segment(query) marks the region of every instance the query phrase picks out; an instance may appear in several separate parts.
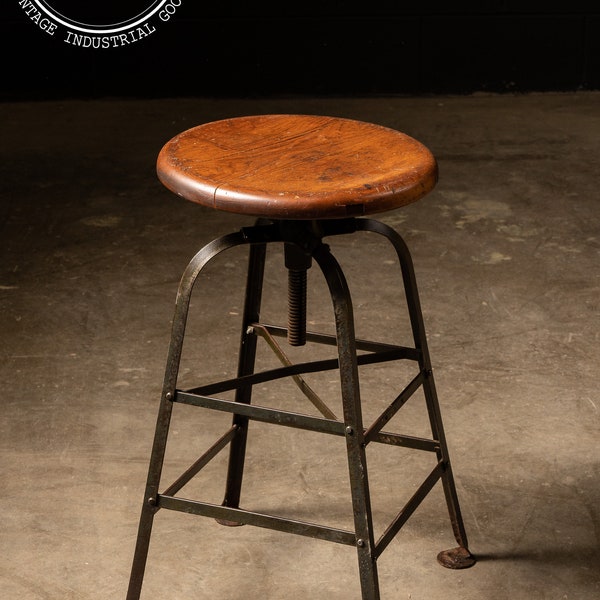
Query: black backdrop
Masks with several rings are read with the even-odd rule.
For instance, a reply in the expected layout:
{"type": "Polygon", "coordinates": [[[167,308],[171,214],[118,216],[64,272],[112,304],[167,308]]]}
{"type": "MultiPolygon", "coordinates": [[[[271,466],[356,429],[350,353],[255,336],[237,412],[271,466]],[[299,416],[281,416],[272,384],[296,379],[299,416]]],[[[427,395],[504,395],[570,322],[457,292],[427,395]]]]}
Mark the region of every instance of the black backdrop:
{"type": "Polygon", "coordinates": [[[300,3],[285,2],[275,9],[272,1],[222,0],[212,3],[196,0],[183,0],[170,21],[160,23],[148,38],[121,48],[96,49],[76,47],[44,32],[27,15],[17,0],[3,0],[0,27],[2,61],[0,100],[68,98],[297,95],[364,95],[496,92],[559,91],[600,88],[600,2],[587,0],[556,3],[540,0],[425,0],[408,4],[397,0],[376,0],[359,3],[336,0],[305,0],[300,3]]]}

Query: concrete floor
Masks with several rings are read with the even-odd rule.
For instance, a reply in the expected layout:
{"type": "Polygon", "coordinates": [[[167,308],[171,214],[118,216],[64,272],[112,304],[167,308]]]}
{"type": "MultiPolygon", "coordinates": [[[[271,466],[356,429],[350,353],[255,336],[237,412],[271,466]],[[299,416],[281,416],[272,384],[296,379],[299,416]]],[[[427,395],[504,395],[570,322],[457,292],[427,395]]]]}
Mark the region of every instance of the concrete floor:
{"type": "MultiPolygon", "coordinates": [[[[368,120],[402,130],[427,144],[440,161],[440,185],[422,201],[380,217],[403,234],[413,253],[444,421],[472,552],[480,559],[470,571],[446,571],[435,562],[437,552],[454,544],[440,486],[436,487],[379,560],[382,600],[518,599],[593,600],[600,598],[600,397],[598,392],[600,265],[599,157],[600,153],[600,96],[597,92],[516,96],[236,100],[85,101],[2,104],[0,317],[2,404],[0,427],[0,598],[25,600],[116,599],[125,597],[162,379],[177,283],[188,260],[209,239],[251,223],[249,218],[212,212],[177,198],[159,184],[153,168],[160,146],[180,130],[209,120],[252,113],[287,112],[321,113],[368,120]]],[[[354,549],[251,527],[228,529],[202,518],[164,511],[157,515],[143,598],[234,600],[300,598],[360,599],[354,549]]],[[[244,499],[247,506],[305,519],[349,526],[351,517],[342,444],[301,432],[258,424],[253,430],[244,499]]],[[[234,250],[219,257],[202,276],[195,293],[182,370],[182,387],[221,377],[232,369],[241,309],[245,253],[234,250]]],[[[408,332],[402,311],[388,308],[397,299],[395,266],[387,248],[366,234],[337,240],[333,246],[346,270],[354,296],[359,335],[401,341],[408,332]]],[[[370,456],[376,527],[385,527],[427,471],[420,452],[376,450],[370,456]]],[[[184,470],[221,431],[228,418],[182,407],[174,416],[164,483],[184,470]]],[[[373,415],[393,398],[398,376],[383,367],[363,370],[365,415],[373,415]]],[[[277,248],[270,255],[264,313],[268,321],[282,318],[283,270],[277,248]]],[[[190,487],[187,495],[220,502],[224,458],[219,457],[190,487]]],[[[323,285],[314,269],[310,274],[309,320],[313,328],[332,330],[329,303],[318,299],[323,285]]],[[[279,396],[308,412],[307,402],[285,383],[260,389],[262,404],[274,404],[279,396]]],[[[396,418],[401,432],[427,433],[418,398],[396,418]]],[[[313,380],[320,394],[338,402],[336,377],[330,373],[313,380]]]]}

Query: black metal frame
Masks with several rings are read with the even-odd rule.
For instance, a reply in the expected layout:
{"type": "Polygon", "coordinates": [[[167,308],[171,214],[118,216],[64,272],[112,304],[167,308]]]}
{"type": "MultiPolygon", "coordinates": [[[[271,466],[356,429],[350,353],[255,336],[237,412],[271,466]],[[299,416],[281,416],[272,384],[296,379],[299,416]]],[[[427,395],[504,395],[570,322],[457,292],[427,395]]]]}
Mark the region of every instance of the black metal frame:
{"type": "Polygon", "coordinates": [[[441,478],[454,535],[460,547],[439,553],[438,560],[448,568],[467,568],[476,562],[469,551],[450,463],[434,381],[411,256],[401,236],[389,226],[372,219],[302,221],[268,221],[260,218],[255,225],[210,242],[192,259],[182,277],[178,292],[164,382],[127,599],[138,600],[141,592],[154,515],[162,508],[215,518],[225,525],[247,524],[356,546],[363,600],[378,600],[380,596],[376,560],[437,482],[441,478]],[[244,510],[239,507],[248,427],[250,419],[345,437],[346,441],[355,530],[351,531],[244,510]],[[210,260],[223,251],[241,245],[250,245],[245,302],[237,378],[182,391],[176,387],[192,287],[200,272],[210,260]],[[366,230],[384,236],[393,245],[400,263],[415,347],[405,347],[356,339],[351,298],[343,271],[322,238],[366,230]],[[323,273],[333,302],[336,336],[305,331],[300,309],[300,322],[290,322],[286,328],[260,323],[260,311],[267,244],[280,241],[286,246],[286,265],[301,275],[314,259],[323,273]],[[367,471],[366,446],[373,442],[407,447],[436,453],[435,467],[378,540],[374,538],[367,471]],[[212,447],[161,494],[159,488],[173,403],[182,403],[232,413],[232,425],[212,447]],[[330,411],[319,417],[251,405],[252,388],[256,383],[339,368],[342,391],[343,420],[336,419],[330,411]],[[364,427],[361,409],[358,365],[400,360],[418,362],[418,373],[374,423],[364,427]],[[338,358],[293,365],[287,361],[280,368],[254,373],[258,335],[273,337],[288,335],[294,329],[292,344],[317,343],[337,346],[338,358]],[[230,451],[225,496],[222,506],[176,497],[177,492],[222,450],[228,446],[230,451]],[[385,426],[416,390],[423,387],[432,433],[431,440],[383,431],[385,426]],[[225,400],[214,396],[227,390],[235,390],[235,400],[225,400]]]}

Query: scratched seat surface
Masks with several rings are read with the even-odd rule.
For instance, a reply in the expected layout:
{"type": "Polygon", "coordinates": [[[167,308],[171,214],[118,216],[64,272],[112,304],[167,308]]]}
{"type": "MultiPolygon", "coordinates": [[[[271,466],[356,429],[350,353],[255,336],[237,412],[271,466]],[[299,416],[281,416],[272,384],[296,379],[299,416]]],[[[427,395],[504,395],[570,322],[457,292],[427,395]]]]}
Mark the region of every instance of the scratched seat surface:
{"type": "Polygon", "coordinates": [[[429,192],[437,183],[437,165],[432,153],[422,144],[404,133],[371,123],[328,116],[274,114],[239,117],[211,122],[186,130],[173,138],[162,148],[157,161],[158,177],[166,187],[183,198],[222,211],[280,219],[310,219],[341,218],[383,212],[414,202],[429,192]]]}

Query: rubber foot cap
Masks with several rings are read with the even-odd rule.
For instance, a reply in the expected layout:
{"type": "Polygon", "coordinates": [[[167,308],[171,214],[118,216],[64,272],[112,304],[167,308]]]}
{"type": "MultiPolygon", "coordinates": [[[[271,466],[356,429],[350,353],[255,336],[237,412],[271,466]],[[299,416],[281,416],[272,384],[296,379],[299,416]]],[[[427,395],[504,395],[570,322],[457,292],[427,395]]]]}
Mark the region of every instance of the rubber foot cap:
{"type": "Polygon", "coordinates": [[[224,526],[231,527],[237,527],[242,526],[245,524],[243,523],[239,523],[239,522],[222,519],[215,519],[217,523],[224,526]]]}
{"type": "Polygon", "coordinates": [[[471,554],[467,548],[461,547],[443,551],[438,554],[437,559],[438,561],[443,567],[456,570],[470,568],[476,563],[475,557],[471,554]]]}

